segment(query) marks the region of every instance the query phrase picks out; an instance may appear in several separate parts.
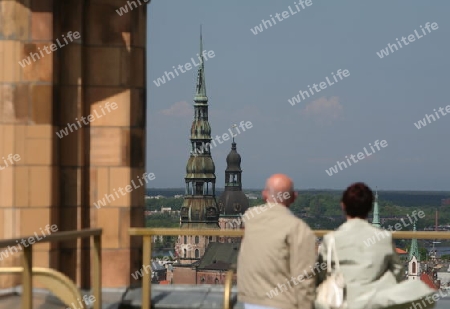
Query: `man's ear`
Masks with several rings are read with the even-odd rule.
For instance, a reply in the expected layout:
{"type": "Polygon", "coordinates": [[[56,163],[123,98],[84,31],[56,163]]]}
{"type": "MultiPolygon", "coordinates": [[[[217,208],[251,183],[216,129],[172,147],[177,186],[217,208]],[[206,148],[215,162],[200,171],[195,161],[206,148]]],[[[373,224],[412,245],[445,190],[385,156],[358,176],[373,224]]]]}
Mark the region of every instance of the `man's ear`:
{"type": "Polygon", "coordinates": [[[345,212],[346,210],[346,208],[343,202],[341,202],[340,205],[343,211],[345,212]]]}
{"type": "Polygon", "coordinates": [[[294,203],[298,196],[298,192],[295,191],[292,193],[291,202],[294,203]]]}
{"type": "Polygon", "coordinates": [[[267,190],[264,189],[262,192],[262,197],[265,202],[267,199],[267,190]]]}

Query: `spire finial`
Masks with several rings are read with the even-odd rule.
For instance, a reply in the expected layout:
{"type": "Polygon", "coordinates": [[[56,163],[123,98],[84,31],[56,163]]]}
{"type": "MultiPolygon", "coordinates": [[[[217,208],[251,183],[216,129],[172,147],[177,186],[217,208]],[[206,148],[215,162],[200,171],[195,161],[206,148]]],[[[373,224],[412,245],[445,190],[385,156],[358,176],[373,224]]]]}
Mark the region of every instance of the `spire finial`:
{"type": "MultiPolygon", "coordinates": [[[[235,142],[234,138],[236,135],[232,133],[232,143],[235,144],[235,142]]],[[[232,128],[236,128],[237,126],[238,125],[234,124],[233,123],[232,128]]]]}
{"type": "MultiPolygon", "coordinates": [[[[411,248],[409,254],[409,260],[410,262],[412,258],[414,255],[419,262],[420,260],[420,255],[418,249],[418,243],[416,238],[413,238],[411,242],[411,248]]],[[[416,222],[414,222],[413,227],[413,231],[416,232],[416,222]]]]}
{"type": "Polygon", "coordinates": [[[200,50],[201,60],[203,64],[203,56],[202,52],[203,50],[202,35],[202,24],[200,24],[200,50]]]}
{"type": "Polygon", "coordinates": [[[200,52],[198,55],[198,57],[200,61],[198,69],[197,83],[195,101],[203,102],[207,102],[206,91],[205,83],[204,68],[203,48],[202,29],[202,25],[200,25],[200,52]]]}
{"type": "Polygon", "coordinates": [[[378,197],[377,188],[376,186],[375,201],[374,199],[373,212],[373,216],[372,225],[379,228],[381,227],[381,223],[380,219],[379,214],[378,197]]]}

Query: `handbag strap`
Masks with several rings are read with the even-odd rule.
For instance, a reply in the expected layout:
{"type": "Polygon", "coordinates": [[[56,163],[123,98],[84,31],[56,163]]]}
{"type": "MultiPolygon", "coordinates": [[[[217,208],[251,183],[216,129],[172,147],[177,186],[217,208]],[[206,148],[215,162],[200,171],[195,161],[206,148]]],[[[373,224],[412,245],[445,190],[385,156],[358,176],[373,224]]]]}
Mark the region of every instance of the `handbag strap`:
{"type": "Polygon", "coordinates": [[[335,270],[339,271],[340,270],[340,266],[339,261],[336,250],[334,234],[330,234],[330,240],[328,245],[327,254],[327,270],[328,274],[331,274],[332,272],[331,259],[332,254],[335,262],[335,270]]]}

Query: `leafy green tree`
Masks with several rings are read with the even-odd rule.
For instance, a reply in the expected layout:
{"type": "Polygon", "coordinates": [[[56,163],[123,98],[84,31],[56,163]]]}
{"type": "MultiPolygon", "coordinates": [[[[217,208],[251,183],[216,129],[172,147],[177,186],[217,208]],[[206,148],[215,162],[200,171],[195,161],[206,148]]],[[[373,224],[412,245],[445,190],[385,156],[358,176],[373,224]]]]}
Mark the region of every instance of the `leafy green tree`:
{"type": "Polygon", "coordinates": [[[319,197],[317,197],[310,201],[309,207],[311,215],[318,217],[322,215],[323,215],[325,209],[323,207],[319,197]]]}
{"type": "Polygon", "coordinates": [[[165,213],[158,213],[147,217],[146,223],[146,227],[157,227],[174,228],[179,227],[179,225],[180,219],[178,215],[172,215],[165,213]]]}
{"type": "Polygon", "coordinates": [[[446,260],[450,260],[450,254],[445,254],[447,255],[443,255],[442,254],[441,259],[446,260]]]}
{"type": "Polygon", "coordinates": [[[428,251],[427,249],[423,247],[419,247],[419,253],[421,262],[422,261],[424,261],[428,259],[428,251]]]}

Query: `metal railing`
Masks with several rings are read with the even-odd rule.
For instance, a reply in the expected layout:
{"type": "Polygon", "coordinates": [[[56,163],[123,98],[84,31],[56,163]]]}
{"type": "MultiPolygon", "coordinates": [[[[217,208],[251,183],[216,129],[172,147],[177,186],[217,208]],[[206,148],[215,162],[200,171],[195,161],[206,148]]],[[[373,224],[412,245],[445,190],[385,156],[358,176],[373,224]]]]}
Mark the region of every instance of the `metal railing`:
{"type": "Polygon", "coordinates": [[[231,299],[231,294],[232,282],[234,274],[236,270],[236,265],[234,265],[227,271],[224,286],[224,294],[223,309],[228,309],[232,308],[231,299]]]}
{"type": "MultiPolygon", "coordinates": [[[[131,228],[129,232],[131,236],[143,236],[143,265],[151,265],[151,255],[152,251],[151,246],[152,236],[158,236],[156,235],[167,236],[217,236],[240,237],[244,235],[244,230],[211,230],[213,229],[196,230],[160,228],[131,228]]],[[[142,309],[151,309],[151,279],[150,277],[151,273],[147,272],[143,272],[142,283],[142,309]]],[[[224,300],[224,309],[230,308],[231,282],[233,274],[233,270],[228,270],[225,283],[224,300]]]]}
{"type": "MultiPolygon", "coordinates": [[[[0,268],[0,274],[22,273],[23,290],[22,295],[22,309],[33,309],[32,293],[33,289],[33,277],[38,279],[45,284],[47,288],[64,302],[67,302],[75,297],[81,299],[80,294],[74,283],[67,277],[61,273],[52,269],[44,268],[33,268],[33,245],[49,242],[54,242],[84,238],[93,238],[93,272],[92,277],[93,295],[95,298],[94,309],[101,309],[102,305],[101,282],[101,241],[102,229],[85,229],[77,231],[67,231],[54,233],[49,235],[35,243],[29,243],[29,246],[24,246],[22,258],[22,267],[4,267],[0,268]]],[[[33,236],[4,240],[0,240],[0,248],[4,248],[10,246],[15,246],[23,239],[33,238],[33,236]]]]}
{"type": "MultiPolygon", "coordinates": [[[[32,279],[35,278],[44,282],[51,292],[67,304],[68,301],[75,298],[81,299],[79,291],[71,280],[59,272],[46,268],[32,268],[33,254],[33,243],[28,246],[24,246],[22,258],[23,267],[6,267],[0,268],[0,275],[4,274],[21,273],[23,282],[22,305],[22,309],[32,309],[33,305],[32,298],[32,279]]],[[[101,284],[101,241],[102,229],[87,229],[78,231],[58,232],[47,236],[37,243],[62,241],[80,238],[93,238],[93,272],[92,276],[93,294],[95,298],[94,309],[100,309],[102,305],[101,284]]],[[[160,235],[163,236],[178,236],[182,235],[191,236],[209,236],[244,237],[244,230],[193,230],[177,229],[155,228],[131,228],[129,231],[131,236],[142,236],[144,241],[143,244],[143,261],[144,265],[150,265],[152,248],[152,236],[160,235]]],[[[392,233],[393,239],[421,239],[450,240],[450,232],[423,232],[397,231],[392,233]]],[[[142,309],[151,309],[151,279],[150,281],[151,272],[143,272],[142,295],[142,309]]],[[[235,267],[227,271],[226,278],[224,284],[224,296],[223,309],[229,309],[232,305],[231,293],[232,283],[235,267]]],[[[30,238],[28,237],[3,240],[0,241],[0,248],[17,245],[20,240],[30,238]]],[[[316,230],[314,232],[317,237],[322,237],[331,231],[325,230],[316,230]]]]}
{"type": "MultiPolygon", "coordinates": [[[[152,236],[209,236],[242,237],[244,236],[244,230],[210,230],[206,229],[198,230],[177,229],[173,228],[131,228],[129,232],[131,236],[143,236],[143,265],[150,265],[151,261],[152,247],[152,236]]],[[[395,231],[391,233],[394,239],[445,239],[450,240],[450,232],[425,232],[395,231]]],[[[151,309],[151,272],[143,272],[142,283],[142,309],[151,309]]],[[[231,306],[231,293],[232,281],[235,269],[231,269],[227,271],[226,279],[224,285],[224,298],[223,309],[229,309],[231,306]]],[[[315,230],[314,232],[317,237],[321,237],[332,231],[328,230],[315,230]]]]}

